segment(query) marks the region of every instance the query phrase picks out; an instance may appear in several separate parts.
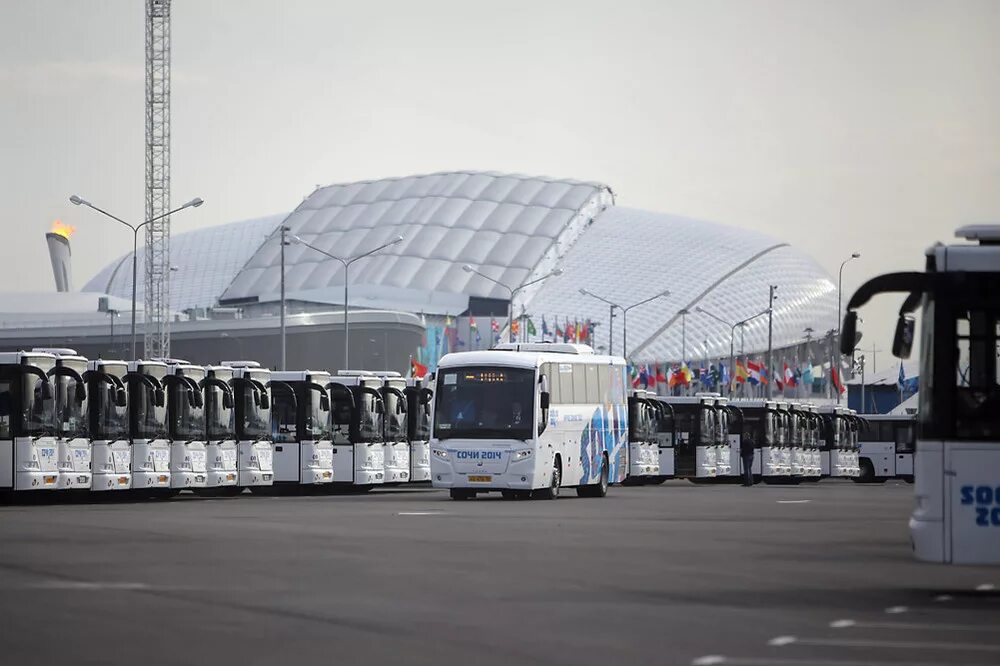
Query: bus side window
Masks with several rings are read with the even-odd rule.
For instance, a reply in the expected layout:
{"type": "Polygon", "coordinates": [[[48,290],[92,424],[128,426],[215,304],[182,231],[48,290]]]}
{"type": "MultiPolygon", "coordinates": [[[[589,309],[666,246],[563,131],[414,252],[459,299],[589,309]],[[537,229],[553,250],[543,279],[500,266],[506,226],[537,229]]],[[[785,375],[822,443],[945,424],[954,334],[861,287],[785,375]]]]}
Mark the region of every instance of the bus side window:
{"type": "Polygon", "coordinates": [[[598,402],[603,403],[613,402],[610,389],[611,371],[611,366],[600,366],[597,368],[598,372],[599,398],[598,402]]]}
{"type": "Polygon", "coordinates": [[[562,403],[561,394],[561,387],[558,376],[558,372],[553,372],[554,369],[557,370],[551,363],[544,363],[541,367],[540,374],[548,378],[548,384],[550,396],[550,405],[558,404],[562,403]]]}
{"type": "Polygon", "coordinates": [[[550,375],[550,382],[558,381],[559,385],[560,404],[568,405],[574,403],[573,380],[572,364],[559,363],[558,366],[558,372],[554,374],[550,375]]]}
{"type": "Polygon", "coordinates": [[[0,384],[0,439],[11,439],[11,429],[10,425],[11,415],[11,406],[12,402],[11,395],[11,381],[2,381],[0,384]]]}
{"type": "Polygon", "coordinates": [[[599,366],[592,364],[584,365],[587,385],[586,390],[586,402],[589,404],[594,404],[602,402],[602,397],[600,393],[599,370],[599,366]]]}
{"type": "Polygon", "coordinates": [[[573,403],[580,404],[587,402],[587,392],[585,366],[579,365],[573,365],[572,370],[573,396],[573,403]]]}

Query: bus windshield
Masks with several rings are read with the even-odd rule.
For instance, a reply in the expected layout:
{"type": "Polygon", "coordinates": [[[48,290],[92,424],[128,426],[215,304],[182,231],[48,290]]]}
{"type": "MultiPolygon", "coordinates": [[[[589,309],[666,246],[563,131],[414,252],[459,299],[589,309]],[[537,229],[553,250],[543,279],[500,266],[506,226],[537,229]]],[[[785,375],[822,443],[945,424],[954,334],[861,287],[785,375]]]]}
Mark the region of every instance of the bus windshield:
{"type": "Polygon", "coordinates": [[[243,420],[241,437],[248,439],[267,439],[271,436],[270,413],[270,405],[265,408],[256,403],[254,399],[255,392],[253,388],[246,385],[242,392],[243,408],[243,420]]]}
{"type": "Polygon", "coordinates": [[[62,436],[67,438],[80,437],[87,437],[89,433],[87,408],[88,402],[87,397],[81,402],[76,399],[77,382],[75,378],[64,375],[57,375],[52,378],[54,384],[56,425],[57,432],[62,436]]]}
{"type": "Polygon", "coordinates": [[[219,440],[234,439],[236,435],[235,430],[235,409],[225,407],[223,389],[217,386],[206,386],[205,393],[204,417],[207,425],[207,436],[211,441],[219,440]]]}
{"type": "Polygon", "coordinates": [[[322,399],[325,389],[319,390],[314,387],[306,386],[304,393],[306,411],[305,416],[305,439],[322,440],[330,439],[332,435],[332,426],[330,413],[322,409],[322,399]]]}
{"type": "Polygon", "coordinates": [[[440,370],[435,398],[434,436],[441,440],[452,438],[489,439],[494,438],[528,440],[534,436],[533,419],[535,384],[535,369],[475,366],[463,368],[448,368],[440,370]]]}
{"type": "Polygon", "coordinates": [[[90,397],[93,401],[93,406],[97,415],[94,437],[111,440],[127,437],[128,427],[128,405],[119,407],[116,403],[118,389],[116,385],[104,381],[100,381],[95,384],[94,394],[90,397]]]}
{"type": "Polygon", "coordinates": [[[406,441],[407,427],[406,400],[392,390],[383,391],[385,415],[384,413],[384,423],[386,428],[385,437],[387,441],[396,442],[401,442],[406,441]]]}
{"type": "Polygon", "coordinates": [[[53,390],[48,399],[44,399],[42,386],[47,380],[32,374],[24,373],[22,381],[22,419],[24,434],[29,435],[50,435],[55,433],[55,426],[54,422],[55,410],[54,403],[55,391],[53,390]]]}
{"type": "Polygon", "coordinates": [[[189,399],[191,389],[185,383],[177,382],[171,386],[171,397],[174,401],[173,424],[173,437],[177,439],[200,440],[205,439],[205,416],[203,407],[192,404],[193,400],[189,399]]]}
{"type": "MultiPolygon", "coordinates": [[[[135,408],[136,429],[135,437],[141,439],[150,439],[165,438],[167,434],[166,423],[166,404],[156,406],[154,388],[135,378],[138,389],[138,399],[135,408]]],[[[154,382],[158,382],[162,377],[148,376],[154,382]]]]}

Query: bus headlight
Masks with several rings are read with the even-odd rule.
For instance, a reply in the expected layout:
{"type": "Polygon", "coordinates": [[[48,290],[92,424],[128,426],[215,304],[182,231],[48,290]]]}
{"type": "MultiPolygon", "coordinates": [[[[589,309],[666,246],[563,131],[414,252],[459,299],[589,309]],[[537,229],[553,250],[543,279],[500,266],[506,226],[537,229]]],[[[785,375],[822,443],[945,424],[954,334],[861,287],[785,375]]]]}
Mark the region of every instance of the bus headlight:
{"type": "Polygon", "coordinates": [[[433,449],[432,451],[435,456],[443,460],[449,460],[450,456],[447,450],[441,449],[433,449]]]}
{"type": "Polygon", "coordinates": [[[513,458],[515,462],[523,460],[529,458],[533,453],[533,449],[521,449],[513,452],[513,458]]]}

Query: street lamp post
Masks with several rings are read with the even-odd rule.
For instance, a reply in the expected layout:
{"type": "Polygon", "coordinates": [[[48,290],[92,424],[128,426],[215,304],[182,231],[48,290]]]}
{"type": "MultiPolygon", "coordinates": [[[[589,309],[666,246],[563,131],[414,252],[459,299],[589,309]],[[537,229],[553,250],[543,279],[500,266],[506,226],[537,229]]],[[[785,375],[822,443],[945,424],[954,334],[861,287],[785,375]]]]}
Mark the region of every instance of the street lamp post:
{"type": "MultiPolygon", "coordinates": [[[[628,311],[662,297],[666,297],[670,295],[670,290],[665,290],[631,305],[625,306],[615,303],[596,294],[588,290],[580,288],[579,293],[592,297],[609,305],[610,307],[610,316],[609,321],[613,325],[614,308],[617,308],[622,311],[623,327],[622,358],[627,358],[627,317],[628,311]]],[[[613,354],[613,349],[610,345],[611,338],[609,333],[609,354],[613,354]]]]}
{"type": "Polygon", "coordinates": [[[686,363],[686,316],[690,314],[690,312],[686,307],[678,312],[682,319],[682,356],[681,361],[683,367],[686,363]]]}
{"type": "MultiPolygon", "coordinates": [[[[842,290],[842,278],[844,267],[848,262],[861,256],[859,252],[853,252],[850,257],[841,263],[838,275],[838,308],[836,333],[837,345],[837,349],[840,349],[841,341],[841,312],[842,290]]],[[[837,365],[840,366],[841,354],[836,352],[837,365]]],[[[837,390],[837,403],[840,404],[840,392],[837,390]]],[[[852,345],[855,343],[852,340],[852,345]]],[[[838,373],[839,375],[839,366],[838,373]]],[[[832,367],[831,372],[832,375],[832,367]]]]}
{"type": "MultiPolygon", "coordinates": [[[[200,198],[195,198],[179,207],[168,212],[145,221],[136,226],[100,208],[76,195],[72,195],[68,200],[75,205],[83,205],[121,223],[133,231],[132,285],[131,326],[131,350],[132,359],[136,360],[136,312],[137,278],[137,238],[139,230],[151,223],[190,207],[199,207],[205,202],[200,198]]],[[[146,313],[146,322],[150,313],[146,313]]]]}
{"type": "Polygon", "coordinates": [[[281,229],[280,248],[280,367],[281,371],[286,371],[286,300],[285,277],[285,248],[289,243],[285,237],[289,228],[282,223],[281,229]]]}
{"type": "Polygon", "coordinates": [[[579,289],[579,293],[583,295],[590,296],[608,305],[609,307],[609,331],[608,354],[613,356],[613,319],[615,309],[621,307],[616,304],[604,298],[585,289],[579,289]]]}
{"type": "Polygon", "coordinates": [[[768,344],[766,362],[766,368],[768,377],[767,394],[769,398],[773,396],[773,392],[774,380],[772,364],[773,338],[773,304],[775,297],[775,292],[779,286],[775,285],[769,285],[769,304],[767,312],[768,316],[768,344]]]}
{"type": "Polygon", "coordinates": [[[308,243],[297,236],[292,235],[292,241],[314,250],[330,258],[341,262],[345,268],[344,281],[344,333],[345,337],[344,346],[344,370],[349,369],[349,338],[348,305],[349,291],[348,272],[350,265],[359,260],[370,256],[384,249],[403,241],[404,236],[398,236],[391,241],[359,255],[346,258],[339,257],[308,243]]]}
{"type": "Polygon", "coordinates": [[[562,275],[563,270],[558,268],[540,277],[513,288],[499,281],[484,274],[469,264],[462,265],[463,271],[475,274],[507,290],[509,294],[508,313],[508,336],[509,342],[515,342],[512,325],[513,321],[513,299],[515,294],[527,287],[540,282],[550,277],[562,275]]]}

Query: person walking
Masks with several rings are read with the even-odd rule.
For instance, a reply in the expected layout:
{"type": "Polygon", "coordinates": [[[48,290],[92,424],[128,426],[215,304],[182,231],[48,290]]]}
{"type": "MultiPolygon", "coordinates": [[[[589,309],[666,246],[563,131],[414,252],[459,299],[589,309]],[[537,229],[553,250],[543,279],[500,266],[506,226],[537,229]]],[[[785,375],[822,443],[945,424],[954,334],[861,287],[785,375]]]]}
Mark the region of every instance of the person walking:
{"type": "Polygon", "coordinates": [[[755,453],[754,443],[751,436],[745,433],[741,436],[740,450],[740,454],[743,470],[743,487],[750,487],[754,484],[752,467],[755,453]]]}

